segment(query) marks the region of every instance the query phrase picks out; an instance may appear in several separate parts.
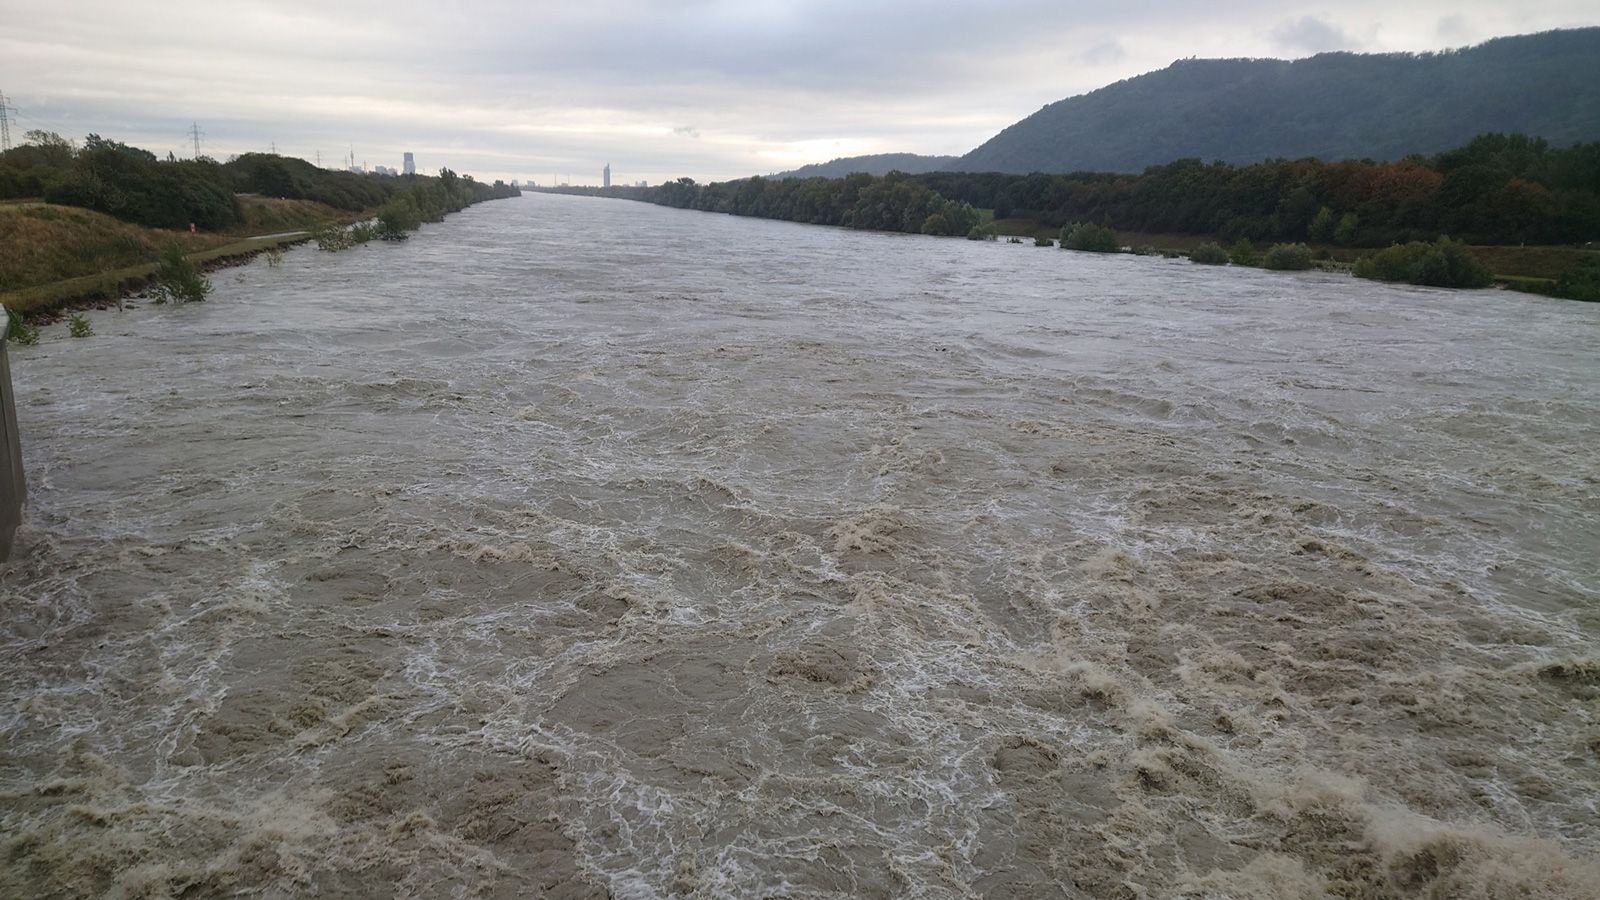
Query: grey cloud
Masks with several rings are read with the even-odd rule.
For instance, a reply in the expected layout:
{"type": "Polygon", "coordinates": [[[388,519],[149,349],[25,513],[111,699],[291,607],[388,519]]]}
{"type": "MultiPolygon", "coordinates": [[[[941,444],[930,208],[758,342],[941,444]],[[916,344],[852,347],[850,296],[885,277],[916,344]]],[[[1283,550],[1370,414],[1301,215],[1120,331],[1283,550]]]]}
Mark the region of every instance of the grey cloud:
{"type": "Polygon", "coordinates": [[[1439,19],[1435,32],[1440,39],[1447,41],[1458,42],[1468,40],[1471,34],[1471,30],[1467,19],[1464,15],[1457,13],[1439,19]]]}
{"type": "Polygon", "coordinates": [[[1113,40],[1098,44],[1078,54],[1078,59],[1087,64],[1097,66],[1110,64],[1123,61],[1128,55],[1119,42],[1113,40]]]}
{"type": "Polygon", "coordinates": [[[1314,53],[1336,50],[1348,50],[1357,49],[1358,43],[1341,29],[1320,18],[1308,15],[1296,20],[1284,23],[1272,31],[1272,37],[1277,44],[1292,51],[1306,51],[1314,53]]]}
{"type": "Polygon", "coordinates": [[[700,131],[694,127],[689,125],[684,125],[673,128],[673,133],[680,136],[688,137],[692,139],[698,139],[701,135],[700,131]]]}

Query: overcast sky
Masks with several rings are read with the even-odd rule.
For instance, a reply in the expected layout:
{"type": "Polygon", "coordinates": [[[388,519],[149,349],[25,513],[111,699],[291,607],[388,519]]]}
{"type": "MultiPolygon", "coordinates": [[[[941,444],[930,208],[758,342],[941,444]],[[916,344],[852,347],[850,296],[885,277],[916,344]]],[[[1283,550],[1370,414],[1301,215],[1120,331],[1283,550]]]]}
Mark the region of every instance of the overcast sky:
{"type": "Polygon", "coordinates": [[[708,180],[771,172],[841,156],[882,152],[961,154],[1045,104],[1168,64],[1181,57],[1304,56],[1331,49],[1378,52],[1458,47],[1502,35],[1600,23],[1596,2],[1366,2],[1297,6],[1280,2],[1192,3],[1175,0],[1013,0],[991,3],[896,0],[680,0],[381,2],[366,0],[159,0],[0,0],[0,84],[25,129],[46,128],[76,139],[91,131],[164,153],[192,153],[186,131],[194,121],[204,133],[201,151],[215,157],[268,148],[333,166],[354,146],[355,162],[399,167],[401,151],[414,150],[420,170],[450,167],[485,178],[596,183],[607,160],[618,182],[690,176],[708,180]]]}

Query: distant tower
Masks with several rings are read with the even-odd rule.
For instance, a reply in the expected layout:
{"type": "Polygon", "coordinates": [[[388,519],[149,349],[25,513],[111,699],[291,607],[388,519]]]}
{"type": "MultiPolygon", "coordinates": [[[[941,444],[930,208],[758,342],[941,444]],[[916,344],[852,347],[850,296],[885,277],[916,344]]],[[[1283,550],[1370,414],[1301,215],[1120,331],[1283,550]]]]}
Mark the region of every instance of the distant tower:
{"type": "Polygon", "coordinates": [[[603,169],[603,187],[608,188],[611,186],[611,168],[608,162],[603,169]]]}
{"type": "Polygon", "coordinates": [[[403,157],[403,173],[406,175],[415,175],[415,166],[414,157],[412,152],[404,152],[403,157]]]}

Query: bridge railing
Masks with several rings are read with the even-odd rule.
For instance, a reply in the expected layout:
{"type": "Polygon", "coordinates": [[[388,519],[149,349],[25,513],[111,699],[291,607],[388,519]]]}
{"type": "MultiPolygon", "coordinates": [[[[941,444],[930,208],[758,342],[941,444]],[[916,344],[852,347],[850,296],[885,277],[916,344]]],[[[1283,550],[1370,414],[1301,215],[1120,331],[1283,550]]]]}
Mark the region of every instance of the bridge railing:
{"type": "Polygon", "coordinates": [[[7,317],[0,311],[0,561],[9,558],[16,529],[22,520],[22,510],[26,500],[26,485],[16,416],[15,395],[9,368],[8,339],[9,322],[7,317]]]}

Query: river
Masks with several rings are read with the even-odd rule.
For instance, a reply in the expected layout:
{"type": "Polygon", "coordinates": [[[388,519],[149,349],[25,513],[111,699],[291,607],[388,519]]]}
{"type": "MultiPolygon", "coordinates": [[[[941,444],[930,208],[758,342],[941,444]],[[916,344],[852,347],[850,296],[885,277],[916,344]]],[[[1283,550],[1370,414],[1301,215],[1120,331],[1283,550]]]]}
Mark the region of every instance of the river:
{"type": "Polygon", "coordinates": [[[32,501],[13,561],[0,567],[0,892],[8,896],[847,897],[1594,897],[1600,874],[1600,306],[1504,292],[1455,292],[1013,245],[838,230],[584,198],[536,195],[475,206],[404,241],[331,254],[307,248],[218,273],[209,303],[92,313],[96,337],[74,341],[58,325],[12,356],[32,501]]]}

